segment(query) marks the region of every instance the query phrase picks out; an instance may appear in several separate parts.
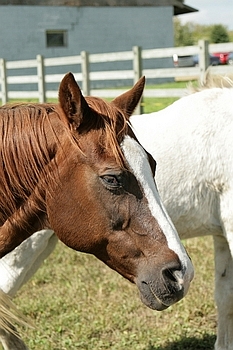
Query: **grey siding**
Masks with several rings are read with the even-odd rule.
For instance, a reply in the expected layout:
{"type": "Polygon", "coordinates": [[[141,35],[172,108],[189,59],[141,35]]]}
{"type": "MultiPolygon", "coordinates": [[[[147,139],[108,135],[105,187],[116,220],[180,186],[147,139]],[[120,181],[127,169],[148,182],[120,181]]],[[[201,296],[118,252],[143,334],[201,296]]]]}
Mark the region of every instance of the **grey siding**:
{"type": "Polygon", "coordinates": [[[0,6],[0,57],[10,60],[27,59],[34,58],[37,54],[41,54],[47,57],[51,57],[71,55],[78,55],[83,49],[91,53],[108,52],[129,50],[135,45],[141,46],[143,49],[150,48],[159,48],[173,46],[173,29],[172,25],[173,7],[69,7],[15,6],[0,6]],[[47,48],[45,32],[53,29],[68,30],[68,46],[61,48],[47,48]]]}
{"type": "MultiPolygon", "coordinates": [[[[84,50],[90,53],[95,53],[125,51],[131,50],[133,46],[140,46],[144,49],[169,47],[173,46],[173,6],[157,7],[88,7],[50,6],[10,6],[0,6],[0,58],[11,60],[34,59],[38,53],[46,57],[58,57],[74,55],[79,55],[84,50]],[[50,48],[46,47],[46,30],[66,30],[68,35],[66,47],[56,47],[50,48]]],[[[116,69],[132,69],[132,62],[110,63],[107,65],[97,64],[91,67],[91,70],[116,69]]],[[[172,65],[172,61],[168,58],[149,62],[145,68],[167,67],[172,65]]],[[[102,87],[122,85],[121,81],[104,83],[100,82],[93,83],[92,87],[102,87]]],[[[72,71],[74,67],[57,67],[48,71],[51,73],[65,73],[70,70],[72,71]]],[[[18,74],[15,70],[9,74],[18,74]]]]}

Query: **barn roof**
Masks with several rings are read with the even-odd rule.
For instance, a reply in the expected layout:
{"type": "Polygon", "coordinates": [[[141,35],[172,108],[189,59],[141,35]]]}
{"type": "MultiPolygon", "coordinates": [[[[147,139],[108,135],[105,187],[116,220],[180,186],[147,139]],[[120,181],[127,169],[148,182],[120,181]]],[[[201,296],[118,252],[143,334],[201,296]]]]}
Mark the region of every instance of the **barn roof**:
{"type": "Polygon", "coordinates": [[[152,7],[161,6],[174,6],[174,15],[182,14],[199,11],[191,7],[185,4],[184,5],[184,0],[0,0],[0,5],[27,5],[31,6],[35,5],[40,6],[78,6],[76,7],[89,6],[97,7],[104,6],[113,6],[111,7],[118,6],[154,6],[152,7]]]}

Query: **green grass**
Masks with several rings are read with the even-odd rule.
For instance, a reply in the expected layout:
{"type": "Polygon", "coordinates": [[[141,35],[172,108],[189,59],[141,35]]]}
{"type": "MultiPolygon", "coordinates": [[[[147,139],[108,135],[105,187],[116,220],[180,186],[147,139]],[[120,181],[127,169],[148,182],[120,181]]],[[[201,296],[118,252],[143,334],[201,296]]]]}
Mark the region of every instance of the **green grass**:
{"type": "Polygon", "coordinates": [[[120,350],[124,349],[135,350],[208,350],[213,349],[216,329],[216,311],[213,298],[213,273],[214,269],[212,244],[211,237],[206,238],[198,238],[186,241],[185,245],[192,258],[195,267],[196,275],[188,294],[183,300],[162,312],[158,312],[151,310],[142,304],[138,295],[137,288],[92,256],[72,251],[61,243],[57,245],[56,249],[34,276],[20,291],[15,301],[18,306],[34,323],[36,328],[23,330],[23,338],[32,350],[47,350],[106,349],[120,350]]]}
{"type": "MultiPolygon", "coordinates": [[[[179,98],[170,97],[166,97],[168,98],[143,98],[142,107],[143,105],[143,112],[146,113],[155,112],[160,110],[170,105],[179,98]]],[[[159,89],[180,88],[187,88],[187,86],[191,84],[191,85],[195,86],[197,85],[197,81],[189,81],[191,82],[185,81],[181,81],[175,82],[176,81],[172,82],[158,84],[146,86],[146,89],[159,89]]]]}
{"type": "MultiPolygon", "coordinates": [[[[151,310],[142,304],[138,295],[137,288],[92,256],[75,252],[59,243],[53,253],[44,263],[34,276],[19,292],[14,302],[34,324],[36,329],[19,329],[30,350],[100,350],[105,349],[124,350],[212,350],[215,339],[216,329],[216,310],[213,297],[214,273],[214,263],[212,241],[211,237],[186,240],[184,243],[194,263],[196,275],[187,296],[183,300],[162,312],[158,312],[151,310]]],[[[162,108],[171,103],[172,99],[145,99],[146,113],[162,108]]]]}
{"type": "Polygon", "coordinates": [[[169,82],[157,84],[150,85],[152,84],[146,84],[145,88],[152,89],[161,89],[178,88],[186,88],[187,86],[187,84],[192,83],[196,84],[196,81],[189,81],[191,82],[185,81],[176,81],[172,82],[169,82]]]}
{"type": "Polygon", "coordinates": [[[143,105],[143,113],[147,113],[156,112],[170,105],[178,99],[173,97],[168,97],[166,98],[143,98],[142,107],[143,105]]]}

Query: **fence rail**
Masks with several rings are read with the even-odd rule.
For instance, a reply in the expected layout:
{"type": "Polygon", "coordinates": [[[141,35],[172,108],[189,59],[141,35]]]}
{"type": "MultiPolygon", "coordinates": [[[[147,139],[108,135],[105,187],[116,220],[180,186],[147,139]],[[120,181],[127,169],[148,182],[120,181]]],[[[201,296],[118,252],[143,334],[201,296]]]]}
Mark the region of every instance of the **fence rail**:
{"type": "MultiPolygon", "coordinates": [[[[140,76],[145,75],[147,80],[147,84],[150,84],[150,79],[172,78],[177,79],[185,76],[188,79],[201,78],[208,67],[209,53],[220,52],[233,52],[233,43],[221,44],[209,44],[202,39],[196,46],[176,47],[157,49],[143,50],[139,47],[133,47],[132,51],[119,52],[95,54],[89,54],[83,50],[80,55],[54,58],[45,58],[39,55],[35,59],[16,61],[6,61],[0,58],[0,85],[1,87],[0,96],[2,103],[6,103],[9,99],[30,99],[35,98],[40,102],[44,102],[48,99],[57,98],[57,88],[64,74],[55,72],[51,73],[45,71],[52,67],[55,71],[57,67],[68,66],[72,66],[72,71],[77,81],[81,83],[84,95],[94,95],[102,97],[114,97],[119,94],[119,89],[115,90],[111,89],[91,89],[91,83],[97,81],[114,81],[119,80],[136,82],[140,76]],[[172,58],[174,53],[181,56],[199,54],[199,66],[186,68],[162,68],[148,69],[144,68],[146,60],[154,60],[164,58],[172,58]],[[89,67],[93,64],[115,62],[123,62],[125,61],[131,62],[131,69],[123,70],[111,70],[91,71],[89,67]],[[22,88],[27,84],[33,84],[35,90],[22,88]],[[54,89],[50,89],[46,86],[50,84],[55,84],[54,89]],[[24,72],[28,69],[29,73],[20,75],[20,69],[24,72]],[[17,90],[12,88],[17,85],[21,87],[17,90]]],[[[179,97],[183,95],[184,89],[146,89],[144,93],[144,97],[165,97],[172,96],[179,97]]],[[[218,66],[210,68],[214,73],[221,74],[230,74],[233,70],[232,66],[218,66]]]]}

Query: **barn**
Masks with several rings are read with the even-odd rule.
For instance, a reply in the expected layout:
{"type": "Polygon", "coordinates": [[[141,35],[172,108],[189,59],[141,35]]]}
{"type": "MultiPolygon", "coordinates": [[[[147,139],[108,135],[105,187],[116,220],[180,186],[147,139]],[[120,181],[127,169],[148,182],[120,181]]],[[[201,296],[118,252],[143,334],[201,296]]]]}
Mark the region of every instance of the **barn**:
{"type": "MultiPolygon", "coordinates": [[[[195,9],[185,4],[183,0],[0,0],[0,58],[9,61],[35,59],[38,54],[46,58],[63,57],[79,55],[83,51],[90,53],[100,53],[130,51],[133,46],[139,46],[143,49],[173,47],[173,16],[196,11],[195,9]]],[[[90,67],[92,71],[132,69],[132,62],[122,61],[123,62],[100,63],[90,67]]],[[[143,68],[160,68],[173,67],[172,58],[162,58],[154,60],[148,60],[143,68]]],[[[131,85],[132,81],[122,81],[118,79],[114,81],[99,81],[92,83],[92,88],[98,88],[114,86],[131,85]]],[[[48,73],[63,74],[77,67],[67,65],[67,66],[51,68],[48,73]]],[[[10,70],[6,75],[29,75],[29,69],[10,70]]],[[[35,89],[35,85],[15,85],[10,88],[16,91],[35,89]]],[[[36,74],[33,70],[30,74],[36,74]]]]}
{"type": "Polygon", "coordinates": [[[183,0],[0,0],[0,28],[1,44],[0,57],[9,60],[32,59],[39,53],[45,57],[59,57],[78,54],[83,50],[91,53],[110,52],[130,50],[135,45],[140,46],[144,49],[169,47],[173,46],[173,16],[197,11],[195,9],[185,4],[183,0]]]}

